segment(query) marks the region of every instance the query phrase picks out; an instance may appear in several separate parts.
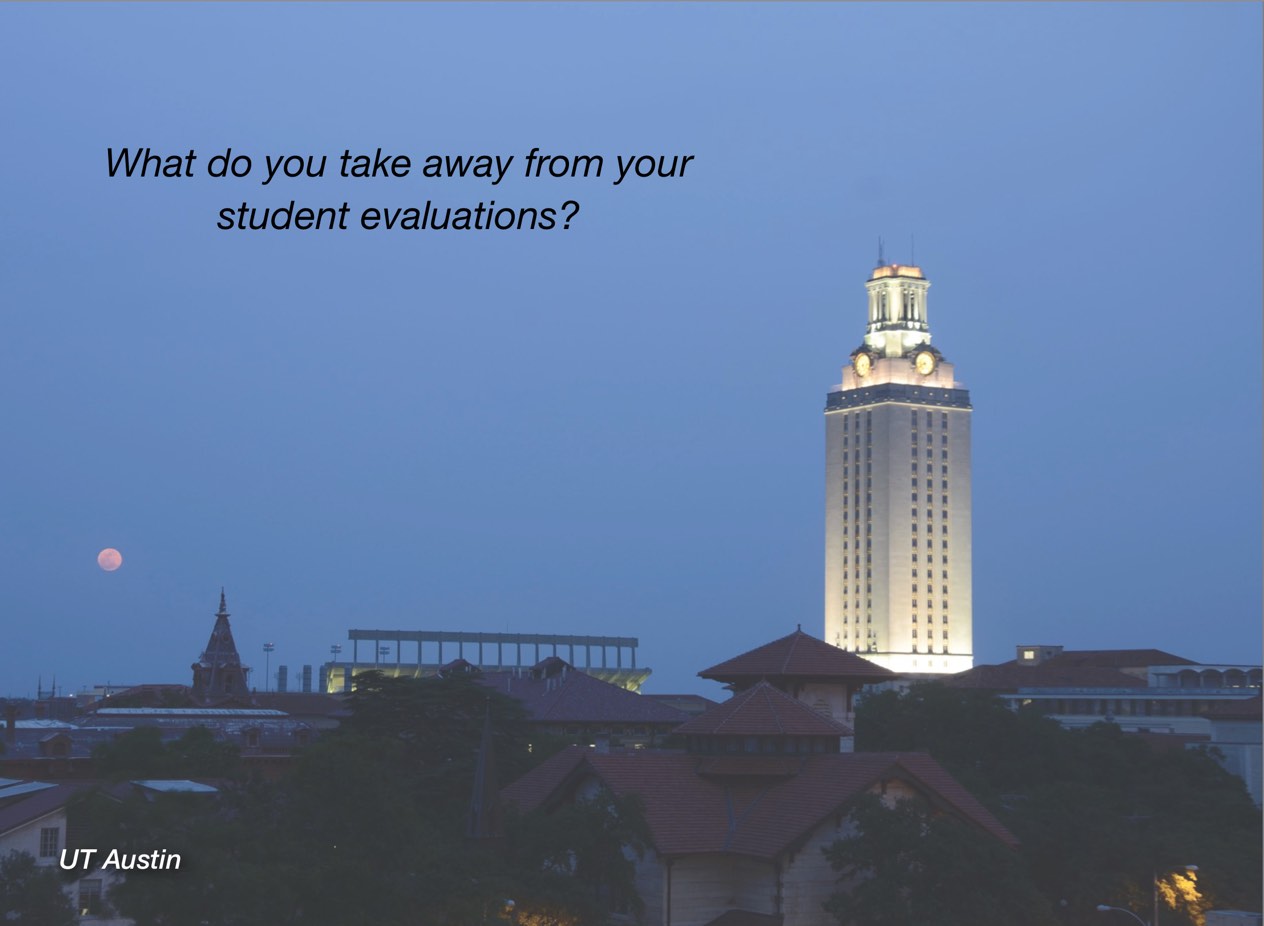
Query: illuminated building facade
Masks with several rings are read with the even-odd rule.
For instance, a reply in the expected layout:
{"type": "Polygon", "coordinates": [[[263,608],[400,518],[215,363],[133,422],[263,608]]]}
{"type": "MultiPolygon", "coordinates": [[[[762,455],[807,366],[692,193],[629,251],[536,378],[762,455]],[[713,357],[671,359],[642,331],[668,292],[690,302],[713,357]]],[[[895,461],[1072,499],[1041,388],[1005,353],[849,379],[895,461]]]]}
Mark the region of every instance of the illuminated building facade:
{"type": "Polygon", "coordinates": [[[868,281],[868,324],[862,345],[852,352],[839,384],[828,394],[826,408],[826,524],[825,641],[902,674],[940,674],[964,671],[973,665],[971,553],[971,409],[968,391],[954,378],[954,368],[932,344],[927,317],[928,281],[918,267],[880,262],[868,281]]]}

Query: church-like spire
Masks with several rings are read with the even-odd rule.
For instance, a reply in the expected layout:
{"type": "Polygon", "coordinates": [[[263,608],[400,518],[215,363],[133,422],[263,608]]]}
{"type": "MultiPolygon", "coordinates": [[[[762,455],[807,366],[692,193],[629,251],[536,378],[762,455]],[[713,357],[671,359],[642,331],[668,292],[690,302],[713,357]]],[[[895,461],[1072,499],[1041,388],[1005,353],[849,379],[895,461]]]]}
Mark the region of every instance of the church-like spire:
{"type": "Polygon", "coordinates": [[[194,697],[204,702],[209,702],[233,696],[245,696],[248,691],[247,678],[248,668],[242,665],[232,633],[227,610],[225,590],[221,588],[220,604],[208,643],[199,660],[192,666],[194,677],[193,681],[194,697]]]}

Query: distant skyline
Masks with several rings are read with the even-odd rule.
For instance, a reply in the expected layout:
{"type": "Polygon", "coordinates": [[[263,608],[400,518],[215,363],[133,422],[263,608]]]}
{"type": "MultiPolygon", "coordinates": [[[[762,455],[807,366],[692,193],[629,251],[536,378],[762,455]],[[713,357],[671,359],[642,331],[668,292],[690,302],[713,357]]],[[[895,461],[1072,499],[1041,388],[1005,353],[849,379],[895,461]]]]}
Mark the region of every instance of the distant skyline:
{"type": "Polygon", "coordinates": [[[428,4],[0,5],[0,71],[9,87],[2,251],[0,585],[6,593],[0,696],[30,696],[54,675],[66,693],[103,682],[189,682],[224,586],[236,641],[261,691],[265,641],[275,644],[269,668],[323,663],[350,627],[638,636],[650,692],[722,692],[696,671],[796,629],[823,636],[824,398],[865,331],[865,282],[883,237],[887,261],[917,261],[930,280],[930,329],[973,401],[975,664],[1010,660],[1016,644],[1061,644],[1070,649],[1153,647],[1208,663],[1258,663],[1261,659],[1262,18],[1259,4],[428,4]],[[231,181],[107,177],[106,150],[129,145],[170,153],[302,153],[511,154],[693,155],[684,178],[612,181],[367,179],[231,181]],[[220,208],[271,205],[580,205],[567,231],[219,232],[220,208]],[[113,573],[96,565],[105,547],[122,554],[113,573]]]}

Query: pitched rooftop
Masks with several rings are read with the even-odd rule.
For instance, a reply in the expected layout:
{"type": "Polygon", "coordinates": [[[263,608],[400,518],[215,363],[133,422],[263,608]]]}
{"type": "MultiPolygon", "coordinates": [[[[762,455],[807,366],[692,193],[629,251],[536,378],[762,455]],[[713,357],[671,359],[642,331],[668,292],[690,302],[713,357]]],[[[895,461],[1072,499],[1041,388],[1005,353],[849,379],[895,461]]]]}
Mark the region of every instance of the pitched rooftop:
{"type": "Polygon", "coordinates": [[[675,733],[687,735],[758,736],[850,736],[855,734],[849,726],[826,717],[765,681],[760,682],[678,727],[675,733]]]}
{"type": "Polygon", "coordinates": [[[928,755],[904,753],[864,753],[809,755],[796,759],[793,773],[753,780],[706,774],[700,767],[710,760],[686,754],[643,751],[620,754],[602,754],[572,746],[552,757],[501,792],[504,799],[526,810],[551,802],[589,773],[616,794],[640,794],[655,850],[663,857],[710,853],[731,853],[772,861],[832,815],[841,812],[862,793],[891,779],[909,782],[936,807],[953,813],[1011,846],[1018,844],[1015,837],[928,755]]]}
{"type": "Polygon", "coordinates": [[[875,682],[896,677],[894,673],[853,653],[845,651],[796,629],[789,635],[749,651],[698,673],[700,677],[726,682],[737,682],[779,678],[854,679],[875,682]]]}

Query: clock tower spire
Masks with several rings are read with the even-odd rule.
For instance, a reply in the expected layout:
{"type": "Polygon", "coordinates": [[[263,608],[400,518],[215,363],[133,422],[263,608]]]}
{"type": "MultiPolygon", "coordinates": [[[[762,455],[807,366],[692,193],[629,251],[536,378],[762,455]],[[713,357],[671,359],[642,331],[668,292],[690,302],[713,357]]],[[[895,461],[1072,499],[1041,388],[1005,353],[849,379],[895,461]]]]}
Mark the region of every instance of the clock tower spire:
{"type": "Polygon", "coordinates": [[[827,396],[825,641],[901,673],[915,675],[959,672],[972,667],[970,395],[955,378],[953,367],[932,344],[926,307],[929,282],[919,267],[880,261],[866,282],[868,313],[863,343],[852,352],[841,381],[827,396]]]}

